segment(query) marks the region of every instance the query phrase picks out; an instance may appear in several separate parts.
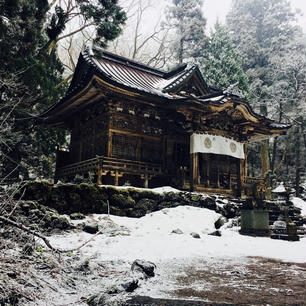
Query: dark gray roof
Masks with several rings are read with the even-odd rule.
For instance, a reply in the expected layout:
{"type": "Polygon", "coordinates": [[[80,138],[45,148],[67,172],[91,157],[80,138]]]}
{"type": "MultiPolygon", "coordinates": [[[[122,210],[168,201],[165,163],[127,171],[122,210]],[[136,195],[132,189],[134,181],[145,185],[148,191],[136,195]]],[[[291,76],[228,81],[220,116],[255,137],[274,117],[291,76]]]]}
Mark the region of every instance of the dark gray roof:
{"type": "MultiPolygon", "coordinates": [[[[196,64],[184,64],[168,72],[153,68],[114,54],[107,51],[95,48],[92,53],[89,49],[86,49],[81,53],[86,62],[95,67],[98,73],[99,73],[104,77],[117,84],[139,91],[171,99],[176,97],[172,90],[183,84],[195,73],[199,73],[199,69],[196,64]]],[[[207,93],[209,89],[203,78],[200,78],[201,84],[207,93]]],[[[72,87],[79,85],[73,80],[72,82],[73,86],[68,89],[72,91],[72,87]]]]}

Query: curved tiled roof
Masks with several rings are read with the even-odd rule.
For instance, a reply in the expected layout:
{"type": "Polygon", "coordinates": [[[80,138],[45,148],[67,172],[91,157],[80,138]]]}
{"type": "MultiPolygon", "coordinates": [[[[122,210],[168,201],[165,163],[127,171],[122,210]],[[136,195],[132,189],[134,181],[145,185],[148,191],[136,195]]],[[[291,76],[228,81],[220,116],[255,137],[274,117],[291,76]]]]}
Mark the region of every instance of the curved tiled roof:
{"type": "Polygon", "coordinates": [[[195,104],[201,107],[207,105],[219,108],[230,107],[235,107],[239,105],[256,120],[263,122],[270,129],[282,130],[290,128],[290,124],[279,124],[254,112],[246,101],[235,91],[229,89],[224,91],[212,88],[207,85],[197,65],[193,64],[184,64],[167,72],[162,70],[153,68],[95,47],[92,51],[86,48],[81,54],[72,80],[66,95],[56,104],[39,116],[46,119],[51,114],[55,115],[59,109],[63,109],[70,103],[69,100],[75,97],[87,86],[90,81],[95,76],[99,77],[109,85],[143,94],[162,98],[166,104],[174,106],[195,104]],[[180,88],[188,82],[190,78],[195,75],[206,95],[198,96],[183,96],[179,94],[180,88]]]}
{"type": "MultiPolygon", "coordinates": [[[[173,98],[169,93],[180,85],[184,83],[192,76],[195,71],[199,71],[197,65],[184,64],[168,72],[153,68],[136,62],[101,49],[95,48],[93,54],[86,48],[82,53],[82,55],[85,60],[96,67],[97,71],[107,78],[111,80],[119,85],[123,85],[132,89],[168,98],[173,98]]],[[[202,78],[201,81],[201,85],[207,90],[208,86],[202,78]]]]}

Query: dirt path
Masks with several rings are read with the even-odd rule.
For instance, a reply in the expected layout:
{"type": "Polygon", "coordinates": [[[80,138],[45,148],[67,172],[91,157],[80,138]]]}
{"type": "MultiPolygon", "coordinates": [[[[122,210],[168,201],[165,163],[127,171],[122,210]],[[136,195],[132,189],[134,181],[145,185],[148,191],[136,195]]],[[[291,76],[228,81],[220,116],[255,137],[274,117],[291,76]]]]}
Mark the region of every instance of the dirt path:
{"type": "Polygon", "coordinates": [[[215,263],[203,260],[196,266],[191,266],[186,269],[183,274],[177,276],[176,280],[180,287],[171,292],[173,297],[183,299],[200,299],[206,301],[217,303],[227,303],[237,305],[253,305],[276,306],[299,306],[306,305],[305,298],[305,288],[306,268],[305,264],[288,263],[271,259],[255,257],[251,257],[241,264],[230,261],[221,263],[217,261],[215,263]]]}

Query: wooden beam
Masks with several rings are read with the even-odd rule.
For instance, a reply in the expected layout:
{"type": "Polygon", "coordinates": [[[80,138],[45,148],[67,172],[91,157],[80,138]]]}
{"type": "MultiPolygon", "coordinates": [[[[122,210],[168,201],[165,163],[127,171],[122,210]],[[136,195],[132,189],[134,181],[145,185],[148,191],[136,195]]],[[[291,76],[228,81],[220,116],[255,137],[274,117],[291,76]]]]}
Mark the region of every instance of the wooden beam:
{"type": "Polygon", "coordinates": [[[159,136],[160,137],[146,135],[138,133],[122,130],[114,129],[113,128],[109,129],[110,134],[111,133],[115,133],[119,134],[132,136],[145,138],[148,139],[158,141],[162,138],[159,136]]]}

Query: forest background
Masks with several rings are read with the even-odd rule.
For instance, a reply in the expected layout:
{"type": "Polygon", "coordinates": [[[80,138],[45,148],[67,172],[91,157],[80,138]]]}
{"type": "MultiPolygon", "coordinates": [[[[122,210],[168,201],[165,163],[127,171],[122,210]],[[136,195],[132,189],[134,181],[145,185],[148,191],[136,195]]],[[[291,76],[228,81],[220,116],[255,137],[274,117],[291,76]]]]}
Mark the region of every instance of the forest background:
{"type": "MultiPolygon", "coordinates": [[[[218,21],[208,30],[205,2],[198,0],[151,1],[147,0],[100,0],[93,2],[82,0],[0,0],[0,177],[2,181],[39,178],[52,178],[54,167],[56,146],[64,146],[67,139],[64,131],[44,127],[36,124],[36,116],[47,109],[64,95],[73,74],[80,51],[87,45],[95,44],[114,52],[154,67],[166,70],[181,63],[191,61],[198,63],[209,85],[225,89],[236,82],[255,111],[277,121],[293,124],[286,136],[276,137],[265,144],[269,147],[270,177],[272,184],[283,181],[295,188],[298,196],[305,187],[305,157],[306,139],[305,92],[306,64],[305,33],[298,22],[303,17],[291,7],[291,0],[230,0],[230,8],[223,21],[218,21]]],[[[259,144],[248,145],[249,175],[256,176],[260,174],[259,144]]]]}

